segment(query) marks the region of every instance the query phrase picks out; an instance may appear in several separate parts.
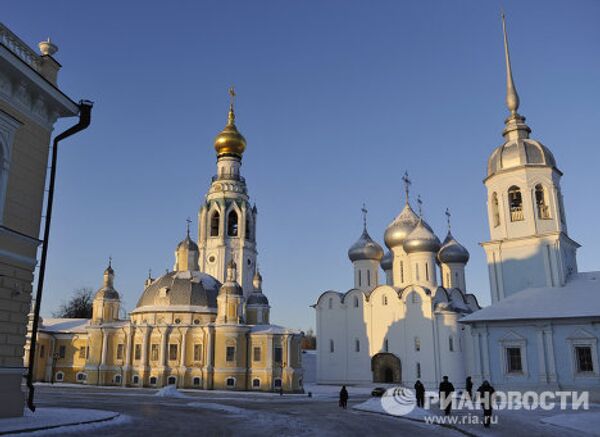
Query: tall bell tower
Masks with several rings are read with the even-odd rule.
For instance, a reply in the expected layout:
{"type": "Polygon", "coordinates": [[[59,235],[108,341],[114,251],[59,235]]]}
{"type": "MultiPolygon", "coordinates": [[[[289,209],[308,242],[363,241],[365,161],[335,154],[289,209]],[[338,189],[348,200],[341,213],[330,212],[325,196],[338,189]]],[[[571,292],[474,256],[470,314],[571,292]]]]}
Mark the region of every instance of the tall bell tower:
{"type": "Polygon", "coordinates": [[[234,88],[229,88],[230,102],[227,125],[215,138],[214,146],[217,156],[217,174],[212,177],[212,182],[199,212],[198,244],[199,248],[199,264],[200,270],[213,276],[222,282],[226,281],[227,265],[231,259],[237,264],[236,280],[241,286],[246,298],[253,290],[252,281],[257,257],[256,242],[256,228],[257,208],[250,204],[245,178],[240,174],[242,158],[247,143],[235,125],[234,101],[235,95],[234,88]]]}
{"type": "Polygon", "coordinates": [[[487,201],[490,235],[490,241],[482,244],[486,252],[489,270],[492,299],[494,303],[526,288],[535,287],[555,287],[564,285],[570,274],[577,272],[576,249],[581,246],[568,236],[560,183],[562,173],[557,167],[555,159],[550,150],[537,140],[530,138],[531,129],[525,122],[525,117],[517,112],[520,103],[512,73],[505,19],[502,14],[505,59],[507,74],[507,90],[506,103],[510,114],[506,120],[503,132],[505,142],[495,149],[488,160],[487,175],[484,181],[487,191],[487,201]]]}

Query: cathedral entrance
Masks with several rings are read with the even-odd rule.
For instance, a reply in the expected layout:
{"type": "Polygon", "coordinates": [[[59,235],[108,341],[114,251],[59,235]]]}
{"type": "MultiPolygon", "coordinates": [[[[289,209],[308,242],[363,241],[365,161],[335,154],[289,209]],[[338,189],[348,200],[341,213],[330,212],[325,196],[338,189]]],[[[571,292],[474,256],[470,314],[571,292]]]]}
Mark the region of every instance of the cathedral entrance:
{"type": "Polygon", "coordinates": [[[373,375],[373,382],[388,383],[392,383],[401,384],[401,364],[400,359],[391,353],[378,353],[372,357],[371,363],[371,367],[373,375]]]}

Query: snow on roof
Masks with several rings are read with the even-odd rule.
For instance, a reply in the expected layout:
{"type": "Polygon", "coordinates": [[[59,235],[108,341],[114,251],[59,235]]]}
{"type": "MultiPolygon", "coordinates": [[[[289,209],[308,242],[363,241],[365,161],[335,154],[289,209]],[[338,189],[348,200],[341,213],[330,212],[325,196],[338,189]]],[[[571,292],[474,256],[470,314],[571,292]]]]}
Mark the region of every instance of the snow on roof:
{"type": "Polygon", "coordinates": [[[40,331],[51,332],[86,332],[86,328],[90,323],[90,319],[80,318],[44,318],[40,331]]]}
{"type": "Polygon", "coordinates": [[[197,305],[145,305],[147,306],[142,306],[135,309],[131,312],[132,314],[136,313],[151,312],[183,312],[206,313],[216,313],[218,309],[210,307],[197,305]]]}
{"type": "Polygon", "coordinates": [[[256,325],[251,328],[251,333],[264,334],[299,334],[302,332],[297,330],[291,329],[276,325],[256,325]]]}
{"type": "Polygon", "coordinates": [[[461,319],[460,322],[469,323],[473,322],[530,319],[544,319],[594,317],[600,317],[600,272],[575,273],[563,287],[528,288],[498,302],[473,313],[461,319]]]}

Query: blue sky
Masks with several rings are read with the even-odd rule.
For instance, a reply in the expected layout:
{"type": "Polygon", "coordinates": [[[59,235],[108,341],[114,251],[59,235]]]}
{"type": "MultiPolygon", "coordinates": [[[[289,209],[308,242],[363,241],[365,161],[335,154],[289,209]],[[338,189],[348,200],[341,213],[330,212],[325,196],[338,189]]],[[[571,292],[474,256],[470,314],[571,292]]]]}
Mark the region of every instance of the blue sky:
{"type": "MultiPolygon", "coordinates": [[[[521,113],[526,116],[534,136],[551,148],[564,175],[562,182],[570,236],[583,245],[579,252],[579,270],[598,270],[600,239],[595,218],[599,216],[598,187],[600,96],[600,2],[516,1],[336,1],[92,2],[56,1],[41,8],[38,2],[21,0],[3,4],[2,21],[31,46],[50,35],[59,47],[57,58],[63,66],[59,79],[62,89],[74,99],[86,98],[96,101],[91,128],[61,144],[53,230],[42,314],[48,316],[74,289],[83,286],[99,287],[108,256],[113,255],[117,286],[129,311],[135,306],[150,266],[156,273],[172,267],[174,246],[184,237],[186,217],[194,219],[215,169],[213,138],[226,123],[227,87],[234,83],[238,92],[237,123],[248,142],[242,170],[259,209],[258,240],[265,292],[271,300],[273,322],[304,329],[315,325],[311,305],[325,289],[347,290],[352,284],[352,267],[345,252],[361,233],[361,203],[367,202],[370,234],[382,244],[384,229],[404,204],[401,176],[407,169],[413,181],[413,193],[423,197],[425,217],[441,238],[445,235],[445,207],[452,209],[454,234],[471,252],[466,285],[484,304],[490,301],[484,253],[478,244],[488,238],[483,180],[488,155],[502,142],[505,82],[499,9],[503,7],[507,15],[515,80],[521,99],[521,113]]],[[[74,122],[69,120],[57,124],[56,133],[74,122]]]]}

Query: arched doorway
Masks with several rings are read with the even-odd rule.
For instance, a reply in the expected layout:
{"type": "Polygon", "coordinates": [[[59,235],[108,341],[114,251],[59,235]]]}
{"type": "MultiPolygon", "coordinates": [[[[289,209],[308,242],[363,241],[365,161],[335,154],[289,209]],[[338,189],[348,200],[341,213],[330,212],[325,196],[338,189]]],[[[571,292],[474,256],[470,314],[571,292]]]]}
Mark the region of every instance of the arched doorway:
{"type": "Polygon", "coordinates": [[[400,359],[391,353],[378,353],[372,357],[371,363],[371,367],[373,375],[373,382],[386,383],[392,383],[401,384],[401,364],[400,359]]]}

